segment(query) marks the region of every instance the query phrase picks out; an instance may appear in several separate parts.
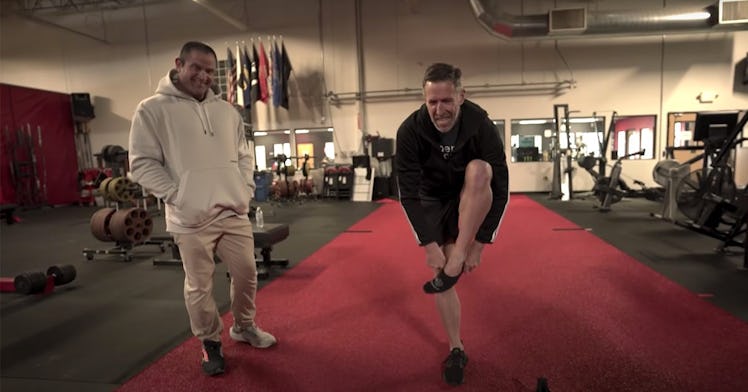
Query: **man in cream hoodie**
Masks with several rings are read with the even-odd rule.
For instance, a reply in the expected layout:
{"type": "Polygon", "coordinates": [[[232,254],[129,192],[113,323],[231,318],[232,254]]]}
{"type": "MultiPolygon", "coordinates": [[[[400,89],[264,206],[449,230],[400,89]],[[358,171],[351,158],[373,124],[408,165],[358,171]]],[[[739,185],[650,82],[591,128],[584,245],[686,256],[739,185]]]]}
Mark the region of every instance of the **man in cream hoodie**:
{"type": "Polygon", "coordinates": [[[255,186],[253,179],[254,159],[244,135],[243,121],[237,110],[212,89],[217,70],[217,56],[212,48],[200,42],[187,42],[182,48],[173,69],[161,79],[154,95],[140,102],[133,117],[129,143],[129,159],[133,179],[165,203],[166,230],[171,233],[180,250],[185,273],[184,296],[193,334],[203,343],[202,369],[209,375],[222,374],[225,367],[221,344],[222,321],[212,294],[216,255],[226,263],[231,276],[231,310],[234,320],[230,333],[231,338],[259,348],[267,348],[276,343],[275,337],[259,328],[255,323],[257,278],[252,227],[247,214],[255,186]]]}

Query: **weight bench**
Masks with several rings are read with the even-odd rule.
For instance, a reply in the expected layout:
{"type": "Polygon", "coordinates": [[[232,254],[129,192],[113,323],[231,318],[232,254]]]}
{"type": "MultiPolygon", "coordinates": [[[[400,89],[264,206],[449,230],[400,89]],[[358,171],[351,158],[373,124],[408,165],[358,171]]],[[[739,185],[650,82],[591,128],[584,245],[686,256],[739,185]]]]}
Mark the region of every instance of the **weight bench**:
{"type": "Polygon", "coordinates": [[[254,226],[253,229],[255,248],[260,250],[261,259],[256,260],[258,275],[258,279],[265,279],[269,277],[270,269],[274,266],[287,267],[289,263],[289,259],[272,259],[271,254],[273,245],[287,238],[290,232],[288,224],[282,223],[265,223],[261,228],[254,226]]]}
{"type": "MultiPolygon", "coordinates": [[[[272,249],[274,245],[286,239],[290,232],[288,224],[282,223],[265,223],[262,228],[254,226],[253,227],[255,249],[259,249],[260,258],[255,254],[258,275],[258,279],[268,279],[271,267],[276,266],[287,267],[289,263],[289,259],[273,259],[271,255],[272,249]]],[[[144,244],[156,245],[160,246],[161,250],[165,252],[167,247],[171,249],[171,258],[167,259],[157,258],[153,260],[153,265],[181,265],[182,263],[178,247],[169,234],[164,236],[153,236],[144,244]]]]}

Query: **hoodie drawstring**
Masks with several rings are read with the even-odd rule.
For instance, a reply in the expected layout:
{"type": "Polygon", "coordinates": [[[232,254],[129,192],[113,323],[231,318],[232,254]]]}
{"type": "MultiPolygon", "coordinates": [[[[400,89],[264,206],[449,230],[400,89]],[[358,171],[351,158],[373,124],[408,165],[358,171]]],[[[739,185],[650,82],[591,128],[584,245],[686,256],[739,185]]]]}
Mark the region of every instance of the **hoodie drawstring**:
{"type": "Polygon", "coordinates": [[[204,111],[207,123],[207,131],[209,132],[210,136],[214,136],[214,134],[211,123],[212,123],[210,118],[209,111],[204,109],[204,105],[202,104],[201,103],[201,108],[203,108],[203,113],[204,111]]]}
{"type": "Polygon", "coordinates": [[[195,111],[199,118],[205,134],[207,135],[214,136],[214,133],[210,124],[210,119],[208,113],[208,111],[204,109],[204,105],[200,103],[195,103],[196,107],[195,111]]]}

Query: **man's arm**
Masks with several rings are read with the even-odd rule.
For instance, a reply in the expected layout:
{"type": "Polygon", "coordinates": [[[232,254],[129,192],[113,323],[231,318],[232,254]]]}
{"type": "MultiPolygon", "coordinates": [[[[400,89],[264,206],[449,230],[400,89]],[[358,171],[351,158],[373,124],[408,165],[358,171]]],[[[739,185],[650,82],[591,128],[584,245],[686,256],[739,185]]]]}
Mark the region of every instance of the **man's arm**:
{"type": "Polygon", "coordinates": [[[437,238],[434,232],[434,228],[428,223],[420,199],[419,192],[422,176],[415,131],[409,125],[403,124],[397,132],[396,145],[396,158],[397,178],[400,202],[415,234],[418,244],[422,246],[434,242],[437,238]]]}
{"type": "Polygon", "coordinates": [[[133,118],[129,138],[129,163],[133,181],[139,184],[150,193],[172,205],[177,196],[178,185],[165,169],[165,160],[162,147],[155,133],[156,123],[152,116],[143,106],[139,105],[133,118]]]}
{"type": "Polygon", "coordinates": [[[491,188],[493,195],[493,200],[490,208],[476,235],[476,242],[483,243],[492,243],[498,230],[499,225],[503,216],[509,195],[508,172],[503,144],[496,133],[495,125],[487,118],[479,131],[479,148],[482,159],[489,163],[492,168],[492,172],[491,188]]]}
{"type": "Polygon", "coordinates": [[[246,139],[243,122],[240,118],[239,122],[238,137],[238,163],[239,169],[245,181],[247,186],[250,190],[251,197],[254,197],[256,186],[254,179],[255,153],[253,150],[253,144],[246,139]]]}

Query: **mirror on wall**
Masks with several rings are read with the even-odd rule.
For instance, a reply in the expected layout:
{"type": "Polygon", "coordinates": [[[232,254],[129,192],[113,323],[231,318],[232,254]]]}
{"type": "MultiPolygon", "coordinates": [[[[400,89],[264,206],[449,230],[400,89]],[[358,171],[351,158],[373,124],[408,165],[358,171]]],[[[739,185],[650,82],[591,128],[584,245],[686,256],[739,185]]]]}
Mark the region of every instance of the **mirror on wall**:
{"type": "Polygon", "coordinates": [[[492,121],[495,127],[500,140],[502,143],[502,145],[506,146],[505,139],[505,121],[500,119],[494,119],[492,121]]]}
{"type": "Polygon", "coordinates": [[[307,169],[321,168],[324,163],[334,161],[335,151],[333,137],[334,129],[330,127],[322,128],[309,128],[290,130],[279,130],[257,131],[253,133],[257,170],[274,170],[273,164],[277,161],[276,157],[282,154],[286,156],[285,165],[301,168],[305,159],[305,154],[308,154],[307,169]]]}
{"type": "Polygon", "coordinates": [[[656,123],[656,115],[633,115],[629,116],[618,116],[614,118],[611,152],[611,159],[655,159],[656,123]]]}
{"type": "Polygon", "coordinates": [[[294,163],[297,168],[301,168],[305,159],[305,155],[309,156],[307,161],[308,169],[321,168],[323,163],[333,161],[335,156],[335,151],[333,139],[333,128],[323,128],[297,129],[294,132],[295,157],[294,163]]]}
{"type": "MultiPolygon", "coordinates": [[[[551,118],[537,118],[533,119],[514,119],[510,121],[511,131],[510,139],[511,155],[511,162],[550,162],[552,157],[551,150],[556,139],[555,134],[555,120],[551,118]]],[[[558,139],[560,149],[571,149],[574,156],[585,156],[600,157],[602,149],[602,139],[605,132],[605,117],[601,116],[593,117],[570,117],[568,135],[566,127],[562,125],[558,139]]]]}
{"type": "MultiPolygon", "coordinates": [[[[264,170],[272,170],[277,156],[282,154],[287,157],[291,156],[291,130],[273,130],[271,131],[257,131],[253,133],[256,164],[256,169],[261,171],[264,170]]],[[[284,165],[293,165],[292,159],[286,159],[284,165]]]]}

